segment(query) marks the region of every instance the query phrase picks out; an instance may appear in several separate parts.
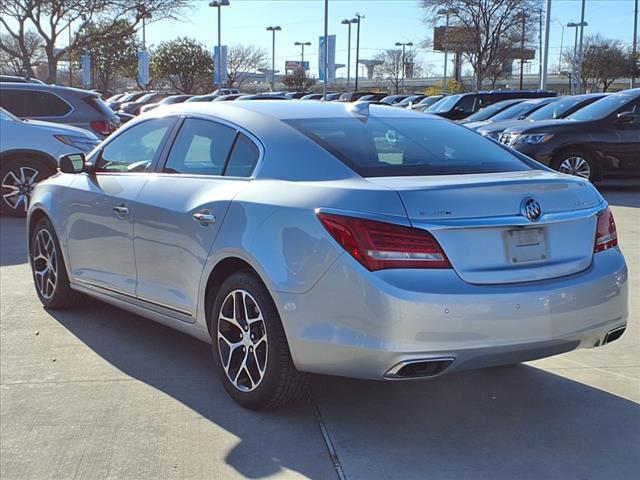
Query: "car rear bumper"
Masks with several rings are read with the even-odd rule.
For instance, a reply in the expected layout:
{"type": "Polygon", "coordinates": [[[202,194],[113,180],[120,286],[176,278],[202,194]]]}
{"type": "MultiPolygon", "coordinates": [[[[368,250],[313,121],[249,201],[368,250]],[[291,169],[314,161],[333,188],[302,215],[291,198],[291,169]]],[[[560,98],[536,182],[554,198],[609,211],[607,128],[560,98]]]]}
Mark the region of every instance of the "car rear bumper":
{"type": "Polygon", "coordinates": [[[617,248],[594,254],[592,265],[584,272],[552,280],[508,285],[474,285],[463,282],[453,270],[390,270],[373,273],[367,271],[346,254],[342,255],[316,285],[305,294],[273,293],[281,314],[295,364],[301,371],[373,379],[394,378],[401,362],[428,359],[449,359],[445,372],[527,361],[581,348],[603,345],[607,333],[626,324],[628,313],[627,271],[624,258],[617,248]]]}

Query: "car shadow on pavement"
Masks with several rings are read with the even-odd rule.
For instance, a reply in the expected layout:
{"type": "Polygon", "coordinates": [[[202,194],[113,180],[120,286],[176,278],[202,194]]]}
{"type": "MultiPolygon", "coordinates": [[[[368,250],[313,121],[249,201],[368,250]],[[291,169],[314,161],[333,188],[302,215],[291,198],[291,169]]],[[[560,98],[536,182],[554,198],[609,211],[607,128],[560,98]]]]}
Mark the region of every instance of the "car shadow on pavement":
{"type": "Polygon", "coordinates": [[[0,250],[0,266],[7,266],[26,263],[27,259],[26,232],[25,218],[2,217],[0,224],[1,233],[0,250]]]}
{"type": "Polygon", "coordinates": [[[627,207],[640,208],[640,179],[637,180],[638,186],[598,186],[598,189],[603,196],[610,205],[627,207]]]}
{"type": "MultiPolygon", "coordinates": [[[[378,382],[314,376],[312,391],[348,478],[493,478],[632,478],[640,468],[639,405],[601,390],[532,367],[523,365],[466,372],[422,382],[378,382]]],[[[256,413],[242,409],[229,399],[213,372],[209,345],[153,322],[94,300],[87,300],[86,305],[75,310],[49,313],[63,326],[105,360],[124,373],[165,393],[236,436],[239,442],[224,459],[246,478],[260,478],[279,473],[285,467],[312,478],[323,478],[317,466],[330,460],[324,448],[307,451],[309,445],[318,445],[321,439],[319,428],[309,429],[309,420],[314,415],[306,403],[273,412],[256,413]]]]}

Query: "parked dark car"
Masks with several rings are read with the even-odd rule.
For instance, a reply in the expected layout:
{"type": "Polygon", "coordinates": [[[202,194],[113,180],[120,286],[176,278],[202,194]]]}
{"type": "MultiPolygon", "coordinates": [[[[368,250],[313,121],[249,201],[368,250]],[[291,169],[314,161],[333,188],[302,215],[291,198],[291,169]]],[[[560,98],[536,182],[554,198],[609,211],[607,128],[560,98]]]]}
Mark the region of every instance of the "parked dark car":
{"type": "Polygon", "coordinates": [[[498,102],[483,108],[465,119],[456,121],[461,124],[467,124],[477,122],[483,122],[487,120],[510,107],[525,100],[523,99],[511,99],[498,102]]]}
{"type": "Polygon", "coordinates": [[[212,100],[216,102],[221,101],[233,101],[245,95],[246,94],[239,93],[235,94],[221,95],[212,100]]]}
{"type": "Polygon", "coordinates": [[[501,142],[536,160],[561,172],[579,176],[593,181],[610,176],[640,176],[640,88],[609,95],[573,113],[565,119],[534,122],[511,128],[503,133],[500,138],[501,142]]]}
{"type": "Polygon", "coordinates": [[[146,91],[138,91],[134,92],[126,93],[114,100],[110,98],[107,102],[110,108],[114,111],[118,111],[123,103],[135,101],[144,95],[150,93],[146,91]]]}
{"type": "Polygon", "coordinates": [[[409,108],[410,105],[415,105],[417,104],[424,99],[428,97],[427,96],[423,94],[414,94],[409,96],[401,101],[393,105],[394,107],[405,108],[409,108]]]}
{"type": "Polygon", "coordinates": [[[382,105],[389,105],[389,103],[381,101],[389,96],[385,93],[377,93],[375,94],[371,94],[363,96],[357,99],[356,101],[364,101],[374,103],[379,103],[382,105]]]}
{"type": "Polygon", "coordinates": [[[160,106],[167,105],[175,104],[184,102],[193,96],[192,95],[184,94],[178,94],[176,95],[171,95],[163,99],[156,103],[150,103],[143,105],[140,109],[140,114],[154,109],[160,106]]]}
{"type": "Polygon", "coordinates": [[[402,101],[408,97],[410,95],[404,94],[398,94],[394,95],[388,95],[378,100],[381,102],[390,105],[394,105],[402,101]]]}
{"type": "Polygon", "coordinates": [[[413,110],[424,112],[430,108],[433,105],[441,100],[445,96],[441,95],[431,95],[421,100],[417,105],[415,103],[412,107],[413,110]]]}
{"type": "Polygon", "coordinates": [[[140,113],[142,107],[146,105],[158,103],[168,97],[176,95],[175,93],[169,92],[153,92],[142,96],[135,100],[136,101],[122,103],[119,109],[128,114],[137,115],[140,113]]]}
{"type": "Polygon", "coordinates": [[[10,75],[0,75],[0,82],[23,83],[28,83],[45,84],[45,82],[35,78],[25,77],[10,75]]]}
{"type": "MultiPolygon", "coordinates": [[[[365,96],[371,95],[375,95],[380,92],[360,91],[356,92],[347,92],[340,95],[339,100],[341,102],[353,102],[360,99],[365,96]]],[[[381,98],[384,98],[384,96],[389,95],[385,92],[381,98]]]]}
{"type": "Polygon", "coordinates": [[[243,95],[235,100],[241,101],[252,100],[288,100],[286,96],[282,95],[272,94],[256,94],[252,95],[243,95]]]}
{"type": "Polygon", "coordinates": [[[300,99],[305,96],[311,94],[312,92],[307,91],[305,92],[289,92],[285,93],[285,96],[289,99],[300,99]]]}
{"type": "Polygon", "coordinates": [[[494,116],[485,122],[477,122],[474,124],[465,124],[466,127],[475,129],[484,136],[487,136],[494,140],[499,140],[501,133],[512,127],[518,127],[524,122],[531,122],[547,120],[562,119],[567,117],[582,108],[604,97],[607,94],[599,93],[591,94],[557,97],[554,101],[548,102],[552,99],[539,99],[529,100],[522,102],[522,106],[527,108],[528,112],[520,114],[512,119],[498,119],[503,116],[510,110],[517,110],[519,106],[513,106],[501,113],[494,116]]]}
{"type": "Polygon", "coordinates": [[[552,98],[531,99],[522,101],[509,107],[501,112],[482,122],[472,122],[463,125],[495,140],[499,138],[500,133],[517,122],[526,119],[536,111],[552,103],[558,101],[558,97],[550,97],[552,98]]]}
{"type": "Polygon", "coordinates": [[[503,100],[518,98],[528,99],[554,97],[558,94],[554,92],[539,90],[496,90],[496,91],[468,93],[451,95],[442,99],[427,110],[427,113],[435,114],[449,119],[456,120],[465,118],[483,108],[503,100]]]}
{"type": "Polygon", "coordinates": [[[331,92],[333,93],[328,93],[325,95],[324,96],[324,101],[340,101],[340,99],[343,94],[339,92],[331,92]]]}
{"type": "Polygon", "coordinates": [[[52,85],[32,83],[0,83],[0,105],[19,118],[45,121],[64,124],[89,130],[100,138],[104,138],[117,129],[120,123],[119,119],[97,93],[85,90],[56,85],[52,85]]]}
{"type": "Polygon", "coordinates": [[[322,100],[322,99],[324,95],[321,93],[311,93],[313,94],[309,94],[302,97],[301,100],[322,100]]]}

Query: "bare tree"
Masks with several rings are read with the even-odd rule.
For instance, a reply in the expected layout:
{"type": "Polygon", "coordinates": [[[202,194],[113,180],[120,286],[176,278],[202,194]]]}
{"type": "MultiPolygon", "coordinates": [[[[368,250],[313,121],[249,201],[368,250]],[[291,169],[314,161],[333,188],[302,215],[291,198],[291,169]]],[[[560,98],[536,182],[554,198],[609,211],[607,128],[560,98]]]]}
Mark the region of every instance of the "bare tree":
{"type": "Polygon", "coordinates": [[[300,68],[294,70],[289,74],[283,77],[281,81],[290,91],[299,92],[307,91],[311,87],[316,84],[316,80],[304,74],[302,69],[300,68]]]}
{"type": "Polygon", "coordinates": [[[425,13],[425,22],[433,26],[439,17],[438,12],[441,8],[449,11],[451,26],[459,26],[468,29],[469,37],[465,42],[467,51],[462,52],[473,68],[475,76],[475,86],[479,91],[483,81],[491,76],[495,78],[496,68],[507,60],[513,53],[513,49],[520,49],[523,29],[526,44],[537,31],[536,18],[532,15],[524,15],[524,28],[522,14],[533,11],[540,4],[535,0],[421,0],[421,5],[425,13]]]}
{"type": "MultiPolygon", "coordinates": [[[[170,18],[178,18],[183,10],[192,4],[191,0],[3,0],[0,4],[0,24],[19,46],[23,57],[25,57],[25,37],[29,27],[33,27],[42,40],[48,66],[47,83],[54,83],[57,79],[57,63],[68,53],[68,49],[76,49],[88,46],[99,40],[115,40],[120,33],[114,34],[114,30],[108,27],[124,19],[129,21],[129,33],[135,32],[138,26],[143,20],[152,21],[170,18]],[[57,42],[67,29],[75,26],[76,30],[72,36],[71,45],[65,49],[56,48],[57,42]],[[86,26],[98,22],[105,27],[88,34],[84,31],[86,26]]],[[[4,46],[0,46],[5,52],[10,53],[4,46]]]]}
{"type": "Polygon", "coordinates": [[[572,53],[566,53],[563,57],[568,72],[581,72],[580,80],[583,91],[593,91],[602,88],[603,93],[607,91],[616,79],[624,77],[630,74],[630,59],[629,55],[618,41],[604,38],[600,34],[585,37],[583,52],[584,51],[581,68],[579,68],[580,58],[574,58],[572,53]]]}
{"type": "MultiPolygon", "coordinates": [[[[377,55],[374,59],[383,62],[383,63],[377,67],[377,73],[383,78],[388,81],[396,94],[399,92],[403,77],[403,71],[405,74],[406,79],[406,66],[415,63],[415,56],[413,52],[409,51],[405,52],[403,69],[403,58],[402,49],[389,49],[377,55]]],[[[415,66],[414,68],[414,75],[415,73],[415,66]]]]}
{"type": "Polygon", "coordinates": [[[27,30],[21,38],[17,39],[9,34],[2,34],[0,37],[0,69],[1,73],[31,77],[35,77],[34,66],[44,60],[41,37],[32,30],[27,30]]]}
{"type": "Polygon", "coordinates": [[[242,84],[254,73],[259,69],[266,67],[267,52],[264,48],[239,44],[229,48],[227,58],[227,82],[229,87],[241,88],[242,84]]]}

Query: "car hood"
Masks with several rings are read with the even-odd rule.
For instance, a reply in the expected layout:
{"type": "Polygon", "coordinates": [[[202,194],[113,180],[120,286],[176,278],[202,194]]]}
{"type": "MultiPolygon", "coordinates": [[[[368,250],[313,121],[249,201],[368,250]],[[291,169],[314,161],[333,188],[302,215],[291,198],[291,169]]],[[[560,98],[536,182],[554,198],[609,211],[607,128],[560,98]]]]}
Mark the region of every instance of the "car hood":
{"type": "Polygon", "coordinates": [[[468,122],[463,121],[457,122],[460,124],[464,126],[473,130],[477,130],[480,128],[490,124],[491,122],[488,120],[484,120],[486,121],[482,121],[468,122]]]}
{"type": "Polygon", "coordinates": [[[47,131],[52,134],[65,135],[70,135],[83,137],[98,141],[99,140],[97,136],[87,130],[77,127],[50,122],[34,120],[25,120],[24,123],[34,128],[47,131]]]}
{"type": "Polygon", "coordinates": [[[555,120],[547,120],[532,122],[524,122],[522,121],[509,127],[508,128],[509,133],[513,133],[553,131],[561,130],[565,128],[574,128],[581,123],[585,123],[572,120],[557,119],[555,120]]]}

